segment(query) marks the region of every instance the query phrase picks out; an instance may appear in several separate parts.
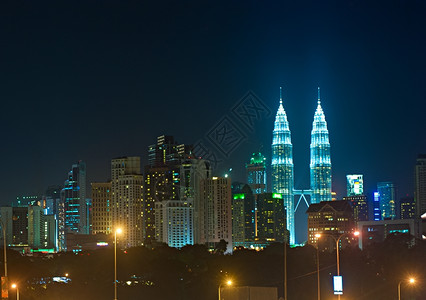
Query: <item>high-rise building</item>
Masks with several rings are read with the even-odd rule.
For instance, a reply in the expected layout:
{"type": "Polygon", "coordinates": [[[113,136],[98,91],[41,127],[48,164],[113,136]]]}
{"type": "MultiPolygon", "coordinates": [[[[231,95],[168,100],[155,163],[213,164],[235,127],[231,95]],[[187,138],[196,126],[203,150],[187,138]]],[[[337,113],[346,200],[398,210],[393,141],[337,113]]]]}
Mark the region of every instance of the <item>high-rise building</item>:
{"type": "Polygon", "coordinates": [[[380,198],[380,204],[381,220],[392,219],[392,220],[396,218],[396,194],[395,185],[391,182],[381,182],[377,183],[377,188],[380,198]]]}
{"type": "Polygon", "coordinates": [[[179,144],[175,141],[173,136],[162,135],[162,136],[157,137],[157,144],[151,145],[148,148],[148,166],[160,166],[172,163],[173,164],[178,162],[180,158],[184,158],[186,154],[187,155],[191,153],[193,146],[191,145],[179,144]]]}
{"type": "Polygon", "coordinates": [[[97,234],[101,233],[108,234],[112,233],[112,223],[111,200],[111,182],[97,182],[95,183],[91,183],[92,199],[92,233],[97,234]]]}
{"type": "Polygon", "coordinates": [[[295,231],[294,208],[294,176],[293,153],[293,147],[291,141],[291,134],[286,113],[283,107],[281,88],[280,89],[280,98],[279,107],[276,116],[274,125],[272,147],[272,160],[271,164],[272,180],[272,192],[282,194],[283,203],[286,208],[286,214],[287,228],[290,234],[290,244],[295,244],[295,231]]]}
{"type": "Polygon", "coordinates": [[[28,206],[28,243],[30,247],[35,248],[54,249],[55,252],[57,249],[57,229],[55,215],[45,215],[42,207],[38,206],[28,206]]]}
{"type": "Polygon", "coordinates": [[[140,172],[140,157],[122,157],[111,160],[111,205],[112,217],[111,224],[113,232],[117,228],[122,228],[123,231],[120,238],[125,247],[141,246],[143,241],[144,215],[145,210],[152,210],[152,208],[144,206],[143,199],[143,177],[140,172]]]}
{"type": "Polygon", "coordinates": [[[201,239],[202,235],[204,215],[205,199],[201,191],[201,181],[211,178],[211,164],[206,160],[189,157],[189,158],[182,160],[180,166],[180,200],[193,200],[193,237],[195,245],[204,243],[201,239]]]}
{"type": "Polygon", "coordinates": [[[71,170],[68,174],[68,177],[61,192],[61,200],[64,204],[65,230],[68,232],[72,232],[80,234],[89,234],[89,225],[87,222],[86,191],[86,165],[83,161],[79,161],[77,164],[73,164],[71,170]]]}
{"type": "Polygon", "coordinates": [[[193,232],[193,199],[187,199],[185,200],[168,200],[155,202],[155,237],[156,241],[162,242],[166,243],[169,247],[181,248],[187,245],[194,245],[193,232]]]}
{"type": "MultiPolygon", "coordinates": [[[[329,242],[321,242],[321,245],[330,250],[335,249],[335,241],[341,234],[353,232],[355,227],[352,214],[352,208],[348,201],[342,200],[335,201],[323,201],[319,203],[311,204],[306,212],[308,215],[308,243],[316,245],[319,241],[315,234],[321,234],[321,240],[326,240],[329,242]],[[334,238],[328,239],[329,236],[334,236],[334,238]]],[[[346,237],[345,242],[350,242],[352,241],[350,237],[346,237]]]]}
{"type": "Polygon", "coordinates": [[[321,106],[320,95],[320,89],[318,86],[318,104],[315,112],[312,131],[311,134],[311,143],[310,148],[311,152],[310,157],[310,167],[311,193],[311,204],[319,203],[322,201],[331,201],[332,199],[331,191],[332,185],[331,160],[330,150],[329,135],[327,127],[327,124],[323,110],[321,106]]]}
{"type": "Polygon", "coordinates": [[[374,192],[373,199],[373,220],[376,221],[382,220],[381,218],[380,201],[380,193],[378,192],[374,192]]]}
{"type": "Polygon", "coordinates": [[[400,199],[400,204],[399,209],[400,215],[400,219],[412,219],[416,218],[416,204],[414,198],[415,197],[408,197],[408,196],[400,199]]]}
{"type": "Polygon", "coordinates": [[[253,242],[255,238],[255,198],[249,185],[246,184],[241,190],[236,193],[233,192],[232,211],[232,233],[233,247],[242,246],[248,248],[253,242]]]}
{"type": "Polygon", "coordinates": [[[258,222],[257,220],[258,228],[258,238],[263,241],[270,242],[284,242],[288,243],[288,236],[289,232],[286,228],[286,217],[285,206],[283,200],[283,196],[278,193],[265,193],[258,195],[257,203],[258,211],[258,222]]]}
{"type": "Polygon", "coordinates": [[[352,195],[354,196],[343,197],[343,200],[348,201],[351,205],[353,212],[353,218],[356,224],[361,221],[367,221],[369,220],[368,215],[368,204],[367,197],[364,195],[352,195]]]}
{"type": "Polygon", "coordinates": [[[363,183],[363,175],[347,175],[347,196],[355,196],[362,195],[364,194],[363,183]]]}
{"type": "Polygon", "coordinates": [[[254,195],[255,194],[265,193],[267,192],[266,187],[266,182],[267,178],[266,173],[266,158],[259,152],[255,152],[250,159],[250,163],[246,164],[247,181],[254,195]]]}
{"type": "Polygon", "coordinates": [[[419,154],[416,161],[415,170],[415,193],[414,193],[416,205],[416,213],[417,217],[419,217],[426,213],[426,154],[419,154]]]}
{"type": "Polygon", "coordinates": [[[211,177],[213,178],[202,179],[200,182],[201,207],[199,207],[199,213],[200,217],[199,224],[195,225],[201,227],[199,228],[200,236],[200,243],[205,244],[210,248],[214,248],[223,239],[227,244],[227,251],[232,252],[232,229],[231,190],[231,179],[222,177],[211,177]]]}

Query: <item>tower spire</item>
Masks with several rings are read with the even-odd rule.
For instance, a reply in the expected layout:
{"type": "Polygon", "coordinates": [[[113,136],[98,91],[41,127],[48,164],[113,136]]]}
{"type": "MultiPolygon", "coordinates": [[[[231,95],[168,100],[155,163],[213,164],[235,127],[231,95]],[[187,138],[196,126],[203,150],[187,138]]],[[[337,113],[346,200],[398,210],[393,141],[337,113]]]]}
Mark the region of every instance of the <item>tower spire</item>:
{"type": "Polygon", "coordinates": [[[318,85],[318,104],[322,103],[321,102],[320,97],[320,88],[318,85]]]}
{"type": "Polygon", "coordinates": [[[282,104],[282,87],[280,87],[280,104],[282,104]]]}

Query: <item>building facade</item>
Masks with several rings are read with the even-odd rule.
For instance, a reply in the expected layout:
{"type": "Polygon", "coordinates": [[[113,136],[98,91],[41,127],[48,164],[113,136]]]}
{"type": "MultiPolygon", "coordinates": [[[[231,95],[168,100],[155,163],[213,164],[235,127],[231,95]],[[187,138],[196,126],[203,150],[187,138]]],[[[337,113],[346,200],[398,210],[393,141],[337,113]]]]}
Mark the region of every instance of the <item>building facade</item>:
{"type": "Polygon", "coordinates": [[[419,217],[426,213],[426,154],[419,154],[416,161],[415,170],[415,191],[414,196],[415,194],[416,210],[416,216],[419,217]]]}
{"type": "Polygon", "coordinates": [[[248,183],[251,189],[253,194],[267,193],[266,187],[267,182],[266,167],[266,158],[259,152],[257,152],[252,154],[250,161],[250,163],[246,164],[247,183],[248,183]]]}
{"type": "Polygon", "coordinates": [[[377,190],[379,194],[380,200],[379,199],[380,205],[381,220],[392,219],[396,219],[396,190],[395,185],[391,182],[381,182],[377,183],[377,190]]]}
{"type": "Polygon", "coordinates": [[[281,194],[277,193],[265,193],[258,195],[257,204],[258,210],[257,219],[258,217],[257,226],[257,238],[268,243],[273,242],[284,242],[288,243],[289,239],[289,231],[285,229],[289,227],[286,226],[286,211],[284,203],[284,198],[281,194]]]}
{"type": "Polygon", "coordinates": [[[94,183],[91,183],[92,197],[92,233],[95,234],[103,233],[105,234],[109,234],[113,233],[112,228],[111,196],[112,195],[111,188],[111,182],[98,182],[94,183]]]}
{"type": "Polygon", "coordinates": [[[227,251],[232,252],[232,216],[231,201],[232,197],[231,192],[231,179],[222,177],[211,177],[213,178],[203,179],[200,182],[201,207],[199,207],[199,211],[200,219],[198,224],[200,233],[199,243],[207,245],[211,249],[215,248],[218,243],[224,239],[227,244],[227,251]]]}
{"type": "Polygon", "coordinates": [[[255,238],[255,198],[249,185],[245,184],[241,190],[236,193],[233,192],[232,199],[232,233],[233,247],[243,246],[244,247],[249,248],[252,244],[255,238]]]}
{"type": "Polygon", "coordinates": [[[313,125],[311,134],[310,157],[310,167],[311,193],[311,204],[319,203],[322,201],[332,201],[332,184],[331,161],[330,145],[329,140],[329,135],[327,127],[327,123],[325,119],[325,115],[321,106],[320,95],[320,89],[318,86],[318,103],[316,111],[315,110],[313,125]]]}
{"type": "Polygon", "coordinates": [[[89,234],[89,228],[87,212],[86,197],[86,165],[83,161],[79,161],[77,164],[73,164],[71,170],[68,174],[68,177],[61,192],[61,200],[64,205],[64,223],[65,231],[81,234],[89,234]]]}
{"type": "Polygon", "coordinates": [[[412,219],[416,218],[416,204],[414,198],[415,197],[404,197],[400,199],[399,212],[399,219],[412,219]]]}
{"type": "Polygon", "coordinates": [[[348,201],[351,205],[353,212],[353,218],[356,224],[361,221],[367,221],[369,220],[368,215],[368,204],[367,197],[364,195],[352,195],[354,196],[343,197],[343,200],[348,201]]]}
{"type": "Polygon", "coordinates": [[[311,204],[306,212],[308,215],[308,243],[314,245],[318,245],[318,238],[315,234],[320,234],[321,241],[320,246],[330,250],[335,249],[335,243],[334,241],[340,237],[340,235],[345,234],[345,238],[341,238],[341,243],[345,245],[354,241],[350,237],[350,233],[354,232],[355,226],[352,213],[352,208],[349,202],[344,200],[339,200],[335,201],[323,201],[319,203],[311,204]]]}
{"type": "Polygon", "coordinates": [[[161,242],[166,243],[169,247],[181,248],[187,245],[194,245],[193,231],[193,219],[194,211],[192,199],[187,199],[185,200],[171,200],[159,201],[155,203],[155,240],[161,242]]]}
{"type": "Polygon", "coordinates": [[[140,172],[140,157],[122,157],[111,160],[111,210],[112,214],[111,225],[113,233],[118,228],[122,228],[122,233],[120,237],[121,243],[125,247],[141,246],[143,242],[144,214],[144,210],[153,210],[153,207],[145,207],[143,201],[143,177],[140,172]]]}
{"type": "Polygon", "coordinates": [[[271,176],[272,174],[272,192],[282,194],[283,204],[286,208],[286,213],[287,229],[290,233],[290,244],[295,244],[294,194],[294,175],[293,152],[293,148],[291,140],[291,134],[286,113],[283,107],[282,94],[280,87],[280,98],[279,107],[275,119],[273,134],[272,149],[271,176]]]}

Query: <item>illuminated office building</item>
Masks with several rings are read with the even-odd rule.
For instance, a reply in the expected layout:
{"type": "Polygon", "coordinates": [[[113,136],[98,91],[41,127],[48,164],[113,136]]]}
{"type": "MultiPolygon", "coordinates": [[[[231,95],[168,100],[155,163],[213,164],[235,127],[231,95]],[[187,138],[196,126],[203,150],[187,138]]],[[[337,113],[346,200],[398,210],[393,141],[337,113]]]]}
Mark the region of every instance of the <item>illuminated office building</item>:
{"type": "Polygon", "coordinates": [[[193,205],[193,199],[188,199],[184,200],[168,200],[155,202],[155,241],[166,243],[170,247],[181,248],[187,245],[194,245],[193,232],[193,214],[194,210],[193,205]]]}
{"type": "MultiPolygon", "coordinates": [[[[354,231],[355,226],[352,215],[352,208],[348,200],[338,200],[336,201],[323,201],[319,203],[311,204],[306,212],[308,215],[308,243],[315,245],[318,243],[318,239],[315,234],[321,234],[321,240],[322,238],[321,246],[329,250],[335,249],[335,239],[339,238],[340,235],[346,233],[350,233],[354,231]]],[[[342,239],[342,243],[350,243],[354,240],[349,236],[342,239]]]]}
{"type": "Polygon", "coordinates": [[[376,221],[382,220],[381,218],[380,201],[380,196],[379,192],[374,192],[373,201],[373,220],[376,221]]]}
{"type": "Polygon", "coordinates": [[[363,195],[364,191],[363,186],[363,175],[347,175],[347,196],[354,196],[363,195]]]}
{"type": "Polygon", "coordinates": [[[255,194],[266,193],[266,178],[267,180],[266,171],[266,158],[259,152],[255,152],[252,156],[249,164],[246,164],[247,181],[254,195],[255,194]]]}
{"type": "Polygon", "coordinates": [[[87,214],[86,191],[86,164],[82,161],[80,161],[76,164],[72,165],[72,170],[68,173],[68,177],[61,192],[61,200],[64,206],[65,231],[81,234],[89,234],[89,227],[87,214]]]}
{"type": "Polygon", "coordinates": [[[310,157],[310,167],[311,193],[311,203],[319,203],[322,201],[332,201],[331,189],[332,185],[331,162],[329,136],[326,122],[320,99],[320,89],[318,86],[318,104],[315,112],[312,131],[311,134],[311,143],[310,148],[311,152],[310,157]]]}
{"type": "Polygon", "coordinates": [[[281,194],[283,199],[283,204],[286,208],[286,214],[287,228],[290,233],[290,244],[295,244],[294,201],[294,176],[293,153],[293,147],[291,141],[291,134],[286,113],[283,107],[281,88],[280,89],[280,98],[279,107],[276,116],[274,125],[272,147],[272,161],[271,165],[272,177],[272,192],[281,194]]]}
{"type": "Polygon", "coordinates": [[[231,201],[232,197],[231,192],[231,179],[222,177],[214,177],[200,180],[200,193],[201,201],[199,209],[199,217],[198,224],[193,225],[199,227],[198,235],[199,233],[200,235],[197,239],[199,243],[207,245],[210,249],[214,249],[217,244],[223,239],[227,242],[228,252],[232,252],[232,216],[231,201]]]}
{"type": "Polygon", "coordinates": [[[236,192],[233,191],[232,199],[232,233],[233,247],[243,246],[247,248],[251,246],[255,238],[255,198],[249,185],[245,184],[242,189],[236,192]]]}
{"type": "Polygon", "coordinates": [[[112,223],[111,200],[111,182],[97,182],[91,184],[92,196],[92,233],[97,234],[101,233],[108,234],[112,233],[112,223]]]}
{"type": "Polygon", "coordinates": [[[396,194],[395,185],[391,182],[379,182],[377,185],[377,190],[379,194],[380,200],[380,204],[381,220],[392,219],[392,220],[396,218],[396,194]]]}
{"type": "Polygon", "coordinates": [[[259,195],[258,196],[257,205],[258,209],[258,213],[257,217],[258,219],[257,224],[258,240],[264,241],[268,243],[273,242],[279,242],[283,243],[285,240],[288,244],[289,239],[288,238],[289,231],[286,228],[286,214],[284,202],[284,198],[281,194],[277,193],[264,193],[259,195]]]}
{"type": "Polygon", "coordinates": [[[400,204],[399,209],[400,215],[400,219],[412,219],[416,218],[416,204],[414,200],[414,197],[404,197],[400,199],[400,204]]]}
{"type": "Polygon", "coordinates": [[[367,221],[369,220],[368,215],[368,206],[367,197],[364,195],[355,195],[351,196],[343,197],[343,201],[344,200],[348,201],[351,205],[353,212],[353,218],[356,224],[361,221],[367,221]]]}
{"type": "Polygon", "coordinates": [[[143,239],[144,213],[145,209],[143,201],[143,177],[140,171],[140,157],[119,157],[111,160],[111,206],[112,218],[111,220],[112,232],[117,228],[123,229],[120,238],[121,243],[125,247],[132,247],[142,245],[143,239]]]}
{"type": "Polygon", "coordinates": [[[415,194],[416,210],[416,216],[419,217],[426,213],[426,154],[419,154],[416,161],[415,170],[415,191],[414,196],[415,194]]]}

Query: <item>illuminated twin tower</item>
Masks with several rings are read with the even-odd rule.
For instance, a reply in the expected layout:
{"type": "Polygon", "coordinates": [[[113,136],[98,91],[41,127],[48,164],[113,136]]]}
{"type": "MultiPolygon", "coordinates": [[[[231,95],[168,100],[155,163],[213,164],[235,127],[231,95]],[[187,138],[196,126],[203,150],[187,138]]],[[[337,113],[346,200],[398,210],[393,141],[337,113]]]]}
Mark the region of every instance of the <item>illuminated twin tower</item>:
{"type": "Polygon", "coordinates": [[[282,98],[282,92],[280,87],[280,104],[276,116],[274,125],[272,147],[272,192],[279,193],[283,195],[284,204],[287,209],[287,228],[290,234],[290,245],[295,244],[295,216],[294,199],[296,195],[301,195],[306,200],[305,195],[311,195],[311,204],[332,200],[331,189],[331,184],[332,180],[329,136],[324,113],[321,106],[320,97],[320,89],[318,86],[318,104],[315,113],[311,135],[310,154],[310,190],[298,190],[294,189],[294,178],[293,147],[291,141],[291,134],[286,113],[283,107],[282,98]]]}

